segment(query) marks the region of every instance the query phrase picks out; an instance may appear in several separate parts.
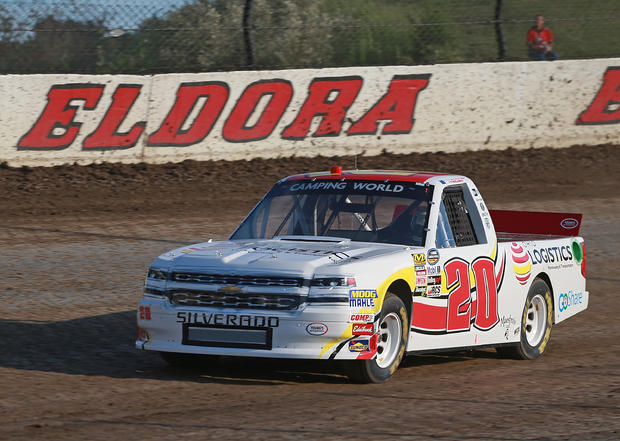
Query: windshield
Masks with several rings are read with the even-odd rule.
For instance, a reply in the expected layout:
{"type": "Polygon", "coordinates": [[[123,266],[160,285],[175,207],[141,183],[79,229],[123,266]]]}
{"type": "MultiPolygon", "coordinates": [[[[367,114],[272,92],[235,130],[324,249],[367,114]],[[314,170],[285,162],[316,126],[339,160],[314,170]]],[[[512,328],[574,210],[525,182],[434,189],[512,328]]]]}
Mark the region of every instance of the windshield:
{"type": "Polygon", "coordinates": [[[252,239],[271,238],[277,236],[325,236],[351,239],[353,241],[389,243],[416,246],[423,246],[425,240],[429,203],[432,197],[432,187],[406,182],[384,182],[357,180],[318,180],[313,181],[290,181],[277,183],[247,217],[232,235],[230,239],[252,239]]]}

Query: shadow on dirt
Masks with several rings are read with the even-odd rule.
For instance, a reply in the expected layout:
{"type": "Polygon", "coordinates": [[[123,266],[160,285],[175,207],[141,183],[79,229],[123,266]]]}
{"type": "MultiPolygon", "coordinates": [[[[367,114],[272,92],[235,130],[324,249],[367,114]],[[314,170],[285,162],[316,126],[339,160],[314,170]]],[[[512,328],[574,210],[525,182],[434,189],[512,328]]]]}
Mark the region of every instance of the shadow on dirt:
{"type": "MultiPolygon", "coordinates": [[[[318,360],[290,360],[241,357],[221,357],[214,363],[205,359],[194,366],[181,368],[168,366],[157,353],[135,350],[134,337],[137,333],[134,310],[121,312],[51,323],[40,323],[0,320],[0,367],[24,370],[34,370],[79,375],[105,376],[119,378],[138,378],[209,383],[252,385],[276,385],[286,383],[346,383],[350,381],[342,374],[340,365],[318,360]]],[[[446,356],[428,355],[407,358],[403,363],[403,367],[426,366],[471,358],[471,353],[446,356]]]]}

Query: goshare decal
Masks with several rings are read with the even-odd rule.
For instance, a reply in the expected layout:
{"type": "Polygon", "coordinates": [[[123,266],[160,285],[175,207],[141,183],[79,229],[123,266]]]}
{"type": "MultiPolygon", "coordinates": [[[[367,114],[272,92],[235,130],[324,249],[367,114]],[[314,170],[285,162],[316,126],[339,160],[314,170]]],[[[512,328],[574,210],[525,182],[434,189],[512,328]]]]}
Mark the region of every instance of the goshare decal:
{"type": "Polygon", "coordinates": [[[558,304],[559,310],[561,312],[568,310],[570,308],[583,303],[583,292],[579,292],[573,293],[572,291],[568,291],[568,293],[560,293],[558,304]]]}

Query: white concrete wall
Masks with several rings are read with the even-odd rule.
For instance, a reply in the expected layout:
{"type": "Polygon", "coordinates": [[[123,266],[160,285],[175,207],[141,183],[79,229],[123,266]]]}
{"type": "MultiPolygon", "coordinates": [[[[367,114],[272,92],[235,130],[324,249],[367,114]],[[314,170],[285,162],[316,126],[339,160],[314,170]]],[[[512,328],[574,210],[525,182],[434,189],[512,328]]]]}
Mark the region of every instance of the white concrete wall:
{"type": "MultiPolygon", "coordinates": [[[[175,162],[187,159],[246,159],[254,157],[377,154],[384,150],[398,153],[436,151],[454,152],[467,150],[542,147],[565,147],[575,144],[617,143],[620,130],[620,68],[620,58],[569,61],[435,65],[216,73],[143,76],[35,75],[0,77],[0,160],[12,166],[103,162],[175,162]],[[209,90],[215,95],[198,100],[180,130],[180,140],[191,126],[196,133],[206,131],[195,120],[202,105],[217,107],[218,96],[225,105],[208,134],[202,139],[194,136],[186,146],[156,145],[150,137],[157,132],[175,104],[177,92],[183,83],[185,90],[209,90]],[[247,87],[256,82],[272,84],[268,80],[277,80],[279,103],[286,106],[279,120],[267,117],[255,126],[270,96],[258,101],[257,111],[249,114],[248,126],[257,129],[275,124],[273,131],[262,140],[232,142],[224,136],[226,123],[232,111],[248,114],[251,110],[237,102],[247,87]],[[326,136],[315,136],[323,116],[313,117],[308,131],[293,139],[286,136],[286,128],[297,118],[309,95],[309,87],[313,83],[322,87],[340,87],[344,83],[351,94],[333,92],[326,98],[330,102],[354,98],[350,107],[341,109],[334,122],[344,118],[341,127],[333,124],[325,128],[326,136]],[[399,84],[407,87],[385,98],[397,97],[395,111],[388,115],[400,121],[399,133],[382,133],[390,120],[381,121],[376,134],[351,134],[351,127],[385,96],[395,75],[414,77],[399,84]],[[599,96],[584,125],[577,119],[599,96]],[[63,115],[75,128],[61,127],[63,115]],[[113,94],[120,89],[115,107],[111,108],[113,94]],[[112,139],[104,135],[111,134],[124,116],[112,139]],[[415,120],[413,126],[405,124],[411,116],[415,120]],[[67,137],[67,129],[76,132],[74,137],[67,137]],[[59,143],[58,139],[71,139],[69,143],[59,143]],[[286,100],[287,91],[291,92],[290,102],[286,100]]],[[[213,111],[202,114],[206,121],[214,117],[213,111]]],[[[326,111],[319,103],[315,111],[326,111]]]]}

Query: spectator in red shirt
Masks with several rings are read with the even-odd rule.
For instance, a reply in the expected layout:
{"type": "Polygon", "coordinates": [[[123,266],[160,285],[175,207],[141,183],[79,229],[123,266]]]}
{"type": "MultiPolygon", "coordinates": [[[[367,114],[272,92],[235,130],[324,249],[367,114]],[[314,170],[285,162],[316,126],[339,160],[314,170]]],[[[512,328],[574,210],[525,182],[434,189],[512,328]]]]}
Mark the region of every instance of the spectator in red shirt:
{"type": "Polygon", "coordinates": [[[552,48],[553,42],[553,35],[550,29],[544,27],[544,17],[539,14],[536,17],[536,25],[532,26],[528,32],[527,37],[527,42],[529,50],[529,56],[534,60],[556,60],[558,57],[552,48]]]}

